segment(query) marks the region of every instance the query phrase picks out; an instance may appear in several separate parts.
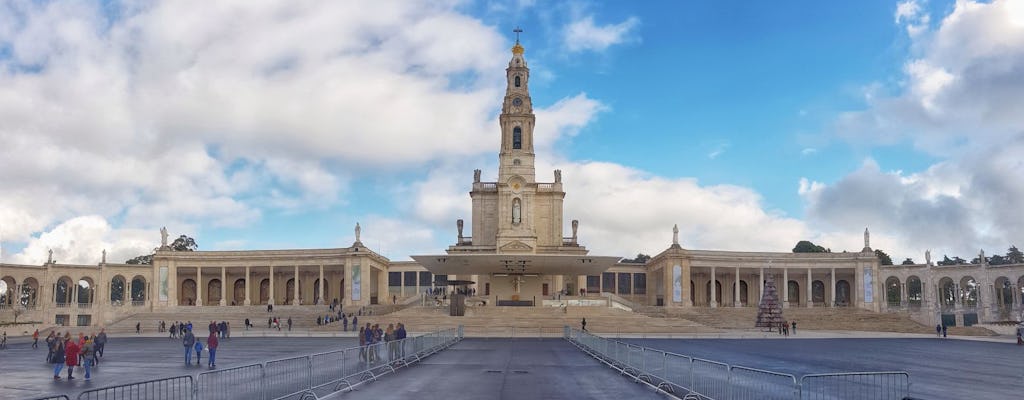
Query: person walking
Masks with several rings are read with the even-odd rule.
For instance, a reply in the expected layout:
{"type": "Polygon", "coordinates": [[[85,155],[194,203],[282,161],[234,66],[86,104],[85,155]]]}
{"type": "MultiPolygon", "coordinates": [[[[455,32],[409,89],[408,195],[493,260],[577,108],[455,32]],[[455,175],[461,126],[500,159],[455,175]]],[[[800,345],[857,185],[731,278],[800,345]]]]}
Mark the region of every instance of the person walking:
{"type": "MultiPolygon", "coordinates": [[[[194,345],[194,349],[196,353],[196,358],[197,362],[196,365],[200,365],[201,363],[201,353],[203,349],[203,345],[201,341],[197,340],[196,340],[194,345]]],[[[215,333],[211,333],[210,336],[215,336],[215,333]]]]}
{"type": "Polygon", "coordinates": [[[348,326],[348,321],[347,316],[343,315],[342,316],[343,331],[347,332],[348,326]]]}
{"type": "Polygon", "coordinates": [[[245,329],[248,330],[249,330],[250,324],[250,319],[248,318],[246,318],[244,322],[245,324],[245,329]]]}
{"type": "Polygon", "coordinates": [[[288,327],[288,331],[290,331],[292,330],[292,326],[293,322],[291,317],[289,317],[287,321],[288,327]]]}
{"type": "Polygon", "coordinates": [[[59,340],[55,340],[52,346],[52,354],[50,358],[50,362],[54,367],[54,380],[60,380],[60,373],[64,367],[65,361],[65,350],[64,343],[59,340]]]}
{"type": "Polygon", "coordinates": [[[797,324],[795,320],[791,322],[791,332],[795,337],[796,333],[796,328],[797,324]]]}
{"type": "Polygon", "coordinates": [[[367,341],[365,335],[365,330],[363,327],[359,327],[359,355],[360,361],[364,362],[367,361],[367,356],[366,351],[367,341]]]}
{"type": "Polygon", "coordinates": [[[207,347],[209,350],[209,360],[208,364],[209,368],[214,368],[216,367],[215,363],[216,351],[218,347],[219,343],[218,339],[216,334],[211,333],[207,340],[207,347]]]}
{"type": "Polygon", "coordinates": [[[195,337],[190,330],[186,330],[186,332],[183,337],[182,344],[183,342],[185,361],[185,365],[191,365],[191,356],[192,348],[196,341],[195,337]]]}
{"type": "Polygon", "coordinates": [[[942,331],[942,326],[941,324],[937,324],[935,328],[936,334],[938,336],[940,336],[942,331]]]}
{"type": "Polygon", "coordinates": [[[65,349],[65,364],[68,368],[68,380],[74,380],[73,373],[74,368],[78,363],[78,355],[80,351],[80,347],[72,340],[68,340],[65,344],[64,351],[65,349]]]}
{"type": "Polygon", "coordinates": [[[1016,329],[1017,345],[1024,345],[1024,323],[1020,323],[1016,329]]]}
{"type": "Polygon", "coordinates": [[[56,343],[58,342],[54,331],[51,331],[45,340],[48,348],[48,353],[46,359],[47,363],[53,363],[52,359],[54,352],[56,343]]]}
{"type": "Polygon", "coordinates": [[[585,317],[581,320],[582,331],[587,331],[586,326],[587,323],[585,317]]]}
{"type": "Polygon", "coordinates": [[[37,349],[38,347],[38,343],[39,333],[38,329],[36,329],[33,334],[33,340],[32,347],[33,349],[37,349]]]}
{"type": "Polygon", "coordinates": [[[947,326],[943,324],[941,327],[942,335],[943,338],[946,338],[947,336],[947,326]]]}
{"type": "Polygon", "coordinates": [[[137,334],[141,334],[141,322],[137,322],[136,327],[136,332],[137,334]]]}
{"type": "Polygon", "coordinates": [[[407,337],[407,333],[405,328],[402,323],[398,323],[397,328],[395,334],[398,341],[399,351],[399,356],[404,359],[405,355],[405,340],[407,337]]]}

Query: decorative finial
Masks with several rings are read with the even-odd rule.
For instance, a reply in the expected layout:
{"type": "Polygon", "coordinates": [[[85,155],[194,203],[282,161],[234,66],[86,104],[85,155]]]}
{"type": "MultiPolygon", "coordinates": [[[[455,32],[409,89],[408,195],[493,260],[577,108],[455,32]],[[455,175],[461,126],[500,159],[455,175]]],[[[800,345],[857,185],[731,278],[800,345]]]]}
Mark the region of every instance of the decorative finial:
{"type": "Polygon", "coordinates": [[[679,232],[678,225],[674,223],[673,230],[673,235],[672,244],[676,246],[680,245],[679,244],[679,235],[678,237],[679,232]]]}
{"type": "Polygon", "coordinates": [[[354,231],[355,241],[356,243],[360,243],[361,229],[360,225],[357,221],[354,231]]]}
{"type": "Polygon", "coordinates": [[[523,47],[520,43],[519,38],[519,34],[523,32],[518,26],[512,31],[516,33],[516,42],[512,49],[513,54],[518,55],[522,55],[525,49],[523,47]]]}

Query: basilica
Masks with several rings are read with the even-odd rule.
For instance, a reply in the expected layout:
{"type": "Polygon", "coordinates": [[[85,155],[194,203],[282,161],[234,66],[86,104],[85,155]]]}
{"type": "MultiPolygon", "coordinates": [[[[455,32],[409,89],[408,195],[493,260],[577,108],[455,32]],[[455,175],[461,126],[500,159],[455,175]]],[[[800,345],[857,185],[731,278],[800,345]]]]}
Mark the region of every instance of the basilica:
{"type": "Polygon", "coordinates": [[[392,261],[362,243],[358,223],[350,246],[344,248],[225,251],[173,251],[168,245],[165,231],[150,266],[108,263],[103,255],[96,264],[78,265],[54,263],[52,256],[42,265],[0,264],[0,321],[27,320],[63,325],[104,325],[126,315],[198,307],[233,307],[338,303],[347,306],[419,302],[428,293],[466,292],[466,303],[483,307],[559,307],[567,305],[622,308],[757,307],[769,274],[777,284],[782,307],[824,308],[851,307],[878,312],[902,312],[931,327],[939,320],[952,326],[1019,318],[1024,305],[1024,264],[991,266],[986,263],[937,267],[928,260],[925,264],[882,266],[871,247],[866,229],[862,251],[836,253],[747,252],[686,249],[679,241],[677,228],[665,226],[665,249],[643,263],[623,261],[620,256],[594,255],[577,239],[578,221],[570,220],[571,232],[564,232],[563,198],[571,194],[564,191],[561,171],[535,171],[534,132],[536,121],[529,89],[530,75],[524,48],[517,40],[506,70],[507,85],[499,119],[501,141],[497,182],[484,182],[478,169],[469,185],[472,210],[469,233],[463,231],[464,220],[457,220],[457,241],[440,254],[412,255],[412,261],[392,261]]]}

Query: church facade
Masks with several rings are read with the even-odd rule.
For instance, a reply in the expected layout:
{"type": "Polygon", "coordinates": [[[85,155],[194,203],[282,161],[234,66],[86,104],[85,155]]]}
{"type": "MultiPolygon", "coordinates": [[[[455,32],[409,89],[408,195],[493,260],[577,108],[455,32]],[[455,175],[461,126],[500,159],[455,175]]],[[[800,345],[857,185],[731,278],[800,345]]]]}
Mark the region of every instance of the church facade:
{"type": "Polygon", "coordinates": [[[68,325],[103,325],[125,314],[195,307],[229,307],[327,304],[335,301],[347,307],[418,300],[425,294],[464,288],[473,304],[489,306],[560,306],[571,300],[580,305],[618,305],[633,309],[644,307],[758,307],[767,274],[773,275],[784,307],[853,307],[875,311],[909,312],[922,322],[956,324],[1020,318],[1024,303],[1024,264],[993,266],[982,264],[942,267],[930,265],[880,266],[865,229],[863,250],[851,253],[745,252],[683,249],[675,229],[667,248],[644,263],[621,262],[621,257],[592,255],[577,239],[578,221],[570,221],[571,233],[563,232],[564,225],[562,172],[552,170],[550,181],[538,180],[535,168],[534,131],[536,122],[529,90],[529,69],[518,39],[506,70],[507,87],[499,120],[501,140],[497,181],[483,182],[477,169],[469,190],[472,207],[470,236],[463,235],[464,220],[457,220],[458,238],[443,254],[410,256],[415,261],[392,261],[362,244],[358,223],[352,245],[344,248],[228,251],[171,251],[165,233],[150,266],[107,263],[105,253],[95,265],[62,265],[50,259],[42,265],[0,264],[0,320],[29,320],[68,325]]]}

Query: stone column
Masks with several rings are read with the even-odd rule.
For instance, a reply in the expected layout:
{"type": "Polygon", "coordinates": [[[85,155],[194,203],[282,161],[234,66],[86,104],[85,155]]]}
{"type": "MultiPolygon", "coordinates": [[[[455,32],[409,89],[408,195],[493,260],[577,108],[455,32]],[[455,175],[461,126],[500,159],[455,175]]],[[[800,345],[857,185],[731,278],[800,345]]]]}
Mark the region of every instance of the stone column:
{"type": "Polygon", "coordinates": [[[196,297],[195,306],[202,306],[202,292],[203,282],[201,276],[201,267],[196,267],[197,276],[196,293],[196,297]]]}
{"type": "Polygon", "coordinates": [[[908,297],[906,281],[905,278],[900,284],[901,291],[900,292],[900,303],[901,307],[907,307],[908,303],[908,297]]]}
{"type": "MultiPolygon", "coordinates": [[[[351,300],[352,293],[352,289],[351,270],[350,264],[346,262],[346,263],[342,265],[342,270],[344,286],[344,290],[341,291],[345,294],[341,299],[341,303],[343,306],[352,304],[351,300]]],[[[433,284],[431,281],[431,286],[433,289],[433,284]]]]}
{"type": "Polygon", "coordinates": [[[221,267],[221,293],[220,306],[225,306],[227,303],[227,290],[228,284],[226,280],[226,267],[221,267]]]}
{"type": "Polygon", "coordinates": [[[806,299],[805,303],[807,308],[813,308],[813,290],[812,269],[807,267],[807,277],[806,282],[807,286],[806,295],[806,299]]]}
{"type": "Polygon", "coordinates": [[[270,264],[269,269],[269,288],[268,305],[275,305],[275,291],[274,266],[270,264]]]}
{"type": "Polygon", "coordinates": [[[247,265],[245,268],[245,294],[244,305],[247,306],[251,305],[250,294],[250,282],[251,278],[250,273],[250,266],[247,265]]]}
{"type": "Polygon", "coordinates": [[[319,297],[317,300],[318,304],[324,304],[324,271],[322,263],[319,267],[319,278],[318,289],[319,297]]]}
{"type": "Polygon", "coordinates": [[[788,278],[788,267],[783,267],[783,280],[782,284],[783,290],[783,295],[782,304],[783,308],[789,308],[789,301],[788,278]]]}
{"type": "Polygon", "coordinates": [[[764,272],[764,268],[760,268],[759,275],[759,277],[760,281],[758,286],[760,289],[757,296],[758,298],[758,303],[759,305],[762,298],[763,298],[765,277],[764,272]]]}
{"type": "Polygon", "coordinates": [[[711,266],[711,277],[709,287],[710,285],[710,302],[709,300],[710,307],[714,308],[717,307],[717,303],[716,298],[717,298],[716,277],[716,268],[711,266]]]}
{"type": "Polygon", "coordinates": [[[294,267],[294,277],[293,298],[292,305],[300,305],[300,288],[299,269],[296,264],[294,267]]]}
{"type": "Polygon", "coordinates": [[[830,290],[829,303],[830,303],[829,307],[835,307],[836,303],[836,285],[835,268],[831,268],[830,273],[830,290]]]}
{"type": "Polygon", "coordinates": [[[734,293],[734,307],[742,307],[741,301],[740,290],[740,272],[739,267],[736,267],[735,270],[734,293]]]}

